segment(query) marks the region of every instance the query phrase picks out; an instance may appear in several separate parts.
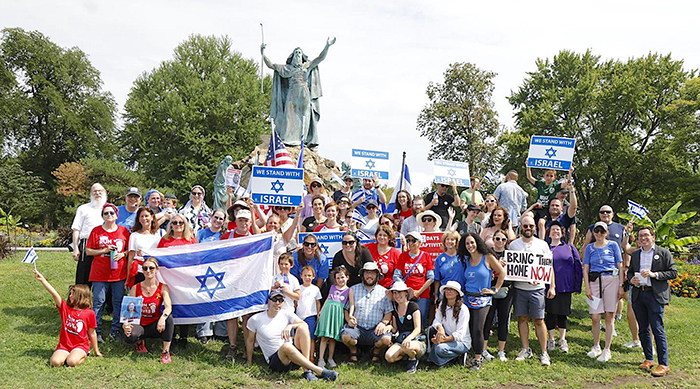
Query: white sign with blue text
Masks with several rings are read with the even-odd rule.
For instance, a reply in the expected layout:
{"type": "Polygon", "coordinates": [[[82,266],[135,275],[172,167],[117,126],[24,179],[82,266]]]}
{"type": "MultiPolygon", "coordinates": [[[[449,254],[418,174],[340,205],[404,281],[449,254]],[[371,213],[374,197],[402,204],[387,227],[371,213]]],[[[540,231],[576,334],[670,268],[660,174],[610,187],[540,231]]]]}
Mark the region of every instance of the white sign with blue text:
{"type": "Polygon", "coordinates": [[[356,149],[352,149],[351,168],[351,176],[358,178],[370,178],[377,177],[383,180],[389,180],[389,171],[390,165],[388,152],[356,149]]]}
{"type": "Polygon", "coordinates": [[[529,151],[527,162],[527,166],[533,168],[551,169],[568,171],[572,164],[574,153],[575,139],[543,136],[532,136],[529,151]]]}
{"type": "Polygon", "coordinates": [[[453,182],[460,187],[470,187],[470,175],[468,163],[463,162],[435,159],[433,162],[433,166],[435,181],[435,183],[449,185],[453,182]]]}
{"type": "Polygon", "coordinates": [[[298,206],[301,202],[304,183],[303,179],[304,175],[304,169],[257,166],[253,166],[252,171],[251,198],[255,204],[264,205],[293,206],[298,206]]]}

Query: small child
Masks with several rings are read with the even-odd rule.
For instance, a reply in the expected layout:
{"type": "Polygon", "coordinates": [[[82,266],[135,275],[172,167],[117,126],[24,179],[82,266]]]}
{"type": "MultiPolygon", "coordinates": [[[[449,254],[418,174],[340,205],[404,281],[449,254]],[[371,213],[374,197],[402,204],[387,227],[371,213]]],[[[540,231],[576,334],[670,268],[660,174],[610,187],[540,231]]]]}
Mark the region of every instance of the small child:
{"type": "Polygon", "coordinates": [[[166,194],[165,196],[165,200],[163,206],[163,211],[172,213],[176,213],[177,212],[178,204],[178,200],[176,196],[172,194],[166,194]]]}
{"type": "Polygon", "coordinates": [[[278,263],[280,273],[273,278],[273,283],[272,288],[281,288],[285,295],[285,303],[282,309],[288,310],[294,313],[295,307],[295,300],[299,300],[300,296],[300,285],[298,279],[289,273],[294,264],[294,259],[291,253],[284,253],[279,256],[278,263]]]}
{"type": "Polygon", "coordinates": [[[537,180],[532,176],[531,168],[527,166],[527,179],[537,190],[536,202],[542,206],[534,210],[536,223],[541,217],[545,217],[548,213],[549,202],[556,197],[556,194],[563,188],[567,186],[568,182],[572,180],[572,176],[573,168],[569,172],[568,180],[562,181],[556,181],[557,175],[556,170],[550,169],[546,169],[544,172],[544,178],[537,180]]]}
{"type": "Polygon", "coordinates": [[[324,357],[326,346],[327,344],[329,349],[328,360],[328,366],[331,368],[338,366],[333,359],[336,340],[341,341],[340,334],[344,324],[344,308],[349,305],[349,314],[351,317],[354,313],[354,296],[352,291],[347,285],[347,281],[349,277],[350,273],[344,266],[340,266],[334,272],[332,276],[335,282],[330,288],[329,294],[319,317],[315,335],[321,338],[319,349],[318,366],[324,368],[326,364],[324,357]]]}
{"type": "Polygon", "coordinates": [[[53,297],[56,307],[60,313],[62,325],[59,337],[59,343],[50,359],[51,367],[58,367],[66,364],[70,367],[78,366],[84,361],[89,353],[91,344],[96,356],[102,356],[98,347],[96,331],[96,317],[92,307],[92,297],[89,288],[85,285],[73,285],[69,287],[68,302],[64,301],[57,292],[38,270],[34,270],[35,277],[53,297]]]}
{"type": "Polygon", "coordinates": [[[315,285],[311,283],[315,277],[315,271],[312,265],[307,265],[302,268],[301,277],[303,283],[300,288],[300,297],[297,304],[296,313],[299,317],[307,323],[312,340],[313,340],[317,322],[317,317],[321,311],[321,301],[322,297],[320,289],[315,285]]]}

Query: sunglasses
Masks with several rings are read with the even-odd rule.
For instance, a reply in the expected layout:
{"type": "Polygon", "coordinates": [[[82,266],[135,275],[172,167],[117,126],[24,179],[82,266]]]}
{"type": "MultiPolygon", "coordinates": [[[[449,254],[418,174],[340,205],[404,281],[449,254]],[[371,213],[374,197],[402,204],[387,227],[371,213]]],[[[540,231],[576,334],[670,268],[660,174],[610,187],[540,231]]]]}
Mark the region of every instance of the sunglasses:
{"type": "Polygon", "coordinates": [[[391,226],[392,224],[392,222],[390,221],[385,221],[380,224],[382,225],[386,225],[391,226]]]}
{"type": "Polygon", "coordinates": [[[269,300],[276,303],[281,303],[285,301],[285,299],[281,297],[273,297],[275,298],[270,298],[269,300]]]}
{"type": "Polygon", "coordinates": [[[351,240],[347,241],[342,241],[342,245],[347,246],[349,246],[354,244],[357,242],[354,240],[351,240]]]}
{"type": "Polygon", "coordinates": [[[419,242],[416,239],[412,238],[407,238],[406,241],[408,243],[414,243],[419,242]]]}
{"type": "Polygon", "coordinates": [[[225,220],[223,217],[214,216],[213,219],[216,220],[222,221],[225,220]]]}
{"type": "Polygon", "coordinates": [[[483,201],[486,203],[495,203],[496,201],[497,200],[489,199],[487,200],[483,201]]]}
{"type": "Polygon", "coordinates": [[[610,214],[613,212],[609,210],[602,210],[598,212],[601,214],[610,214]]]}
{"type": "Polygon", "coordinates": [[[369,210],[376,210],[377,208],[376,206],[370,205],[371,206],[367,206],[366,209],[369,210]]]}
{"type": "Polygon", "coordinates": [[[184,225],[186,223],[182,221],[171,221],[171,224],[174,226],[184,225]]]}
{"type": "Polygon", "coordinates": [[[289,211],[293,208],[289,207],[277,207],[275,208],[279,211],[289,211]]]}
{"type": "Polygon", "coordinates": [[[105,211],[107,212],[103,212],[102,215],[105,216],[111,215],[115,215],[116,213],[112,211],[105,211]]]}
{"type": "Polygon", "coordinates": [[[303,245],[306,247],[314,247],[318,244],[315,242],[303,242],[303,245]]]}
{"type": "Polygon", "coordinates": [[[601,228],[597,228],[592,231],[595,233],[602,233],[600,234],[607,232],[603,229],[601,228]]]}
{"type": "Polygon", "coordinates": [[[194,196],[200,196],[204,194],[201,192],[192,192],[190,193],[194,196]]]}
{"type": "Polygon", "coordinates": [[[315,184],[311,184],[311,188],[320,188],[321,186],[320,184],[314,183],[315,184]]]}
{"type": "Polygon", "coordinates": [[[430,217],[426,217],[421,220],[424,222],[435,222],[436,220],[434,218],[430,217]]]}
{"type": "Polygon", "coordinates": [[[145,271],[152,271],[156,270],[156,267],[154,266],[144,266],[141,268],[145,271]]]}
{"type": "Polygon", "coordinates": [[[535,227],[535,225],[534,224],[530,225],[526,225],[524,224],[520,226],[524,229],[534,229],[535,227]]]}
{"type": "Polygon", "coordinates": [[[494,241],[499,242],[503,242],[507,241],[507,238],[494,237],[493,240],[494,241]]]}

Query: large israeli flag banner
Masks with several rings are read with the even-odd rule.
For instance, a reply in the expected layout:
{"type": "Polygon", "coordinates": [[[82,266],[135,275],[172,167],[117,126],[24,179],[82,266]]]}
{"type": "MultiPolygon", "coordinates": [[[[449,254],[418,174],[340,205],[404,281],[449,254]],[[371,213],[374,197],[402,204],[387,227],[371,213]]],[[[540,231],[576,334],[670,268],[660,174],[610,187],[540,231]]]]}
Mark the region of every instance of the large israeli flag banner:
{"type": "Polygon", "coordinates": [[[358,178],[372,178],[376,176],[382,180],[388,180],[389,176],[389,169],[390,165],[388,152],[356,149],[352,149],[351,168],[351,176],[358,178]]]}
{"type": "Polygon", "coordinates": [[[272,284],[274,260],[273,255],[273,233],[268,233],[247,237],[218,241],[156,249],[143,249],[144,257],[156,257],[159,263],[159,276],[169,288],[173,306],[172,314],[175,324],[192,324],[226,320],[265,310],[269,289],[272,284]]]}
{"type": "Polygon", "coordinates": [[[302,193],[304,189],[304,170],[296,168],[285,168],[265,166],[253,166],[252,173],[251,197],[254,203],[260,205],[293,206],[298,206],[302,200],[302,193]]]}
{"type": "Polygon", "coordinates": [[[470,175],[468,163],[463,162],[435,159],[433,162],[434,179],[435,183],[449,185],[454,181],[457,187],[470,187],[470,175]]]}
{"type": "Polygon", "coordinates": [[[533,168],[551,169],[568,171],[570,169],[574,155],[575,139],[569,138],[564,138],[541,136],[532,136],[531,139],[527,162],[527,166],[533,168]]]}

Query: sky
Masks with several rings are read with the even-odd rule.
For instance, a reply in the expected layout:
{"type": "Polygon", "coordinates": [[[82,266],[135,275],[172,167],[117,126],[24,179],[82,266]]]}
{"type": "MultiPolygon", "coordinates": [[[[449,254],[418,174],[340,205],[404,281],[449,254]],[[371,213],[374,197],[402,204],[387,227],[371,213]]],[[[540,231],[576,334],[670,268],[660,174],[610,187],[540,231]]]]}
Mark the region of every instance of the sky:
{"type": "Polygon", "coordinates": [[[360,148],[390,152],[391,170],[388,185],[393,186],[398,178],[402,152],[406,152],[415,194],[431,183],[433,176],[429,141],[420,137],[416,125],[418,115],[428,102],[425,92],[429,82],[441,82],[450,63],[469,62],[484,70],[495,72],[493,99],[500,124],[512,129],[514,122],[512,109],[506,98],[521,86],[528,73],[536,70],[536,59],[552,58],[561,50],[584,52],[588,49],[605,59],[625,60],[657,52],[685,61],[685,69],[700,69],[700,46],[697,41],[697,17],[700,13],[700,1],[598,1],[576,2],[554,1],[432,1],[400,0],[378,1],[292,1],[156,0],[152,1],[2,0],[0,4],[0,26],[40,31],[59,46],[81,48],[100,72],[105,89],[114,95],[121,113],[134,79],[172,58],[174,48],[192,34],[227,35],[243,57],[260,61],[261,27],[263,23],[267,57],[276,63],[282,63],[295,47],[301,47],[309,57],[315,58],[323,48],[328,36],[338,38],[320,67],[322,87],[319,154],[337,162],[350,161],[351,149],[360,148]]]}

